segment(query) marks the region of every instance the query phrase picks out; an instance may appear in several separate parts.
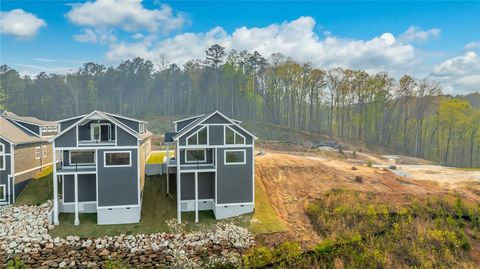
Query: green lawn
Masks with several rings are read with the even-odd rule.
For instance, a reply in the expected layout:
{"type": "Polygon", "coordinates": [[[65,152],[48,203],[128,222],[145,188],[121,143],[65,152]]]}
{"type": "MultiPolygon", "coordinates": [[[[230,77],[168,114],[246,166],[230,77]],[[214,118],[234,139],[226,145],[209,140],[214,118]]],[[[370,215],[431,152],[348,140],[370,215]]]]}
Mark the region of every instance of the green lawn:
{"type": "MultiPolygon", "coordinates": [[[[161,164],[163,163],[163,159],[166,155],[166,151],[155,151],[151,153],[151,154],[147,160],[147,164],[161,164]]],[[[170,151],[170,156],[172,157],[174,156],[174,152],[172,151],[170,151]]]]}
{"type": "MultiPolygon", "coordinates": [[[[81,225],[74,227],[74,214],[60,214],[59,219],[60,225],[49,232],[53,236],[59,236],[64,237],[68,235],[75,235],[87,237],[95,237],[107,235],[148,233],[165,232],[170,231],[165,221],[176,217],[176,205],[175,198],[166,196],[165,176],[160,177],[146,177],[142,208],[142,218],[141,222],[137,224],[119,225],[96,225],[96,214],[80,214],[80,219],[81,225]]],[[[231,221],[240,226],[248,228],[254,234],[268,233],[285,231],[285,225],[274,212],[262,188],[256,183],[255,204],[255,212],[226,220],[231,221]]],[[[36,175],[38,176],[31,180],[16,200],[16,205],[37,205],[45,202],[53,197],[52,178],[52,168],[50,167],[36,175]]],[[[194,223],[194,212],[188,212],[182,213],[182,220],[187,222],[187,230],[191,231],[200,229],[217,222],[214,217],[213,211],[200,211],[199,214],[200,223],[194,223]]]]}
{"type": "MultiPolygon", "coordinates": [[[[80,214],[80,226],[73,225],[74,221],[74,214],[60,214],[59,220],[61,224],[49,232],[52,236],[66,237],[68,235],[76,235],[84,237],[97,237],[107,235],[132,234],[166,232],[170,231],[165,221],[176,217],[176,205],[175,198],[165,196],[165,177],[147,177],[145,184],[142,208],[142,217],[141,222],[136,224],[116,225],[96,225],[96,214],[80,214]]],[[[249,214],[229,219],[226,221],[231,221],[237,225],[249,228],[255,234],[277,232],[285,230],[285,226],[276,215],[267,200],[265,194],[260,187],[256,187],[256,212],[253,214],[249,214]]],[[[194,212],[190,212],[182,213],[182,221],[188,223],[186,227],[188,231],[198,230],[217,222],[214,217],[213,211],[200,211],[199,214],[200,223],[194,223],[194,212]]]]}
{"type": "Polygon", "coordinates": [[[250,223],[249,229],[253,234],[257,234],[279,232],[286,231],[286,225],[278,216],[274,211],[271,205],[268,200],[267,196],[257,181],[255,183],[255,211],[252,219],[250,223]]]}
{"type": "Polygon", "coordinates": [[[16,197],[15,205],[36,205],[44,203],[53,197],[52,174],[52,166],[51,166],[38,173],[35,178],[32,178],[18,197],[16,197]]]}

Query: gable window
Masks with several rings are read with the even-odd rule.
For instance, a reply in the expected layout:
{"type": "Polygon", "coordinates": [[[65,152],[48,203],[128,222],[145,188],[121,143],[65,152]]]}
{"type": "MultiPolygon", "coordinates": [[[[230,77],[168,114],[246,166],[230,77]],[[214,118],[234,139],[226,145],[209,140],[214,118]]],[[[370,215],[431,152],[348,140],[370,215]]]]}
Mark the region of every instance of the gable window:
{"type": "Polygon", "coordinates": [[[202,163],[206,162],[206,150],[204,149],[200,149],[202,150],[185,150],[185,163],[193,163],[202,162],[202,163]]]}
{"type": "Polygon", "coordinates": [[[81,151],[70,151],[69,159],[69,163],[73,165],[77,164],[80,165],[94,165],[95,163],[95,151],[89,150],[83,150],[81,151]]]}
{"type": "Polygon", "coordinates": [[[107,167],[130,167],[131,165],[131,151],[117,151],[107,152],[108,151],[104,152],[104,166],[107,167]]]}
{"type": "Polygon", "coordinates": [[[4,145],[0,143],[0,170],[5,170],[5,149],[4,145]]]}
{"type": "Polygon", "coordinates": [[[42,132],[44,133],[48,132],[48,127],[44,126],[42,128],[42,132]]]}
{"type": "Polygon", "coordinates": [[[5,184],[1,184],[0,187],[0,201],[5,201],[6,199],[6,186],[5,184]]]}
{"type": "Polygon", "coordinates": [[[41,157],[41,152],[40,147],[36,147],[35,150],[35,157],[36,159],[40,159],[41,157]]]}
{"type": "Polygon", "coordinates": [[[51,126],[48,127],[48,132],[52,132],[53,131],[53,127],[51,126]]]}
{"type": "Polygon", "coordinates": [[[55,126],[52,128],[53,132],[57,132],[58,131],[58,127],[56,126],[55,126]]]}
{"type": "Polygon", "coordinates": [[[231,145],[236,144],[245,144],[245,137],[241,135],[235,131],[231,128],[227,126],[225,126],[225,144],[231,145]]]}
{"type": "Polygon", "coordinates": [[[187,145],[206,145],[208,144],[207,141],[208,134],[207,127],[205,126],[202,128],[197,132],[193,134],[187,138],[187,145]]]}
{"type": "Polygon", "coordinates": [[[244,164],[246,163],[245,154],[246,156],[246,151],[244,150],[225,150],[224,153],[224,163],[225,165],[244,164]]]}
{"type": "Polygon", "coordinates": [[[43,146],[43,158],[46,158],[47,156],[47,146],[43,146]]]}

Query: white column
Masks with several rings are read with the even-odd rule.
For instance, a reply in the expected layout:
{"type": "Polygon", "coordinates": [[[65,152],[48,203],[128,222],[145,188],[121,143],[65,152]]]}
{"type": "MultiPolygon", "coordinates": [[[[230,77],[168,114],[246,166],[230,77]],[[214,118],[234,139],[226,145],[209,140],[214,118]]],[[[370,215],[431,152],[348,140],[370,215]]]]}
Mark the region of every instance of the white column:
{"type": "Polygon", "coordinates": [[[177,185],[177,217],[178,223],[181,223],[181,179],[180,166],[181,168],[180,161],[180,154],[178,145],[177,143],[176,150],[176,165],[177,185]]]}
{"type": "Polygon", "coordinates": [[[199,222],[199,218],[198,213],[199,212],[198,207],[198,172],[195,172],[195,222],[199,222]]]}
{"type": "Polygon", "coordinates": [[[59,215],[58,208],[58,184],[56,160],[55,148],[55,144],[53,142],[52,149],[52,153],[53,152],[52,156],[53,174],[53,201],[54,207],[53,205],[54,210],[53,214],[53,221],[54,225],[58,225],[59,224],[58,215],[59,215]]]}
{"type": "Polygon", "coordinates": [[[166,184],[167,194],[169,194],[169,160],[170,162],[169,153],[169,146],[167,143],[166,156],[166,184]]]}
{"type": "Polygon", "coordinates": [[[74,174],[74,192],[75,214],[75,218],[74,225],[78,225],[80,224],[78,210],[78,174],[74,174]]]}

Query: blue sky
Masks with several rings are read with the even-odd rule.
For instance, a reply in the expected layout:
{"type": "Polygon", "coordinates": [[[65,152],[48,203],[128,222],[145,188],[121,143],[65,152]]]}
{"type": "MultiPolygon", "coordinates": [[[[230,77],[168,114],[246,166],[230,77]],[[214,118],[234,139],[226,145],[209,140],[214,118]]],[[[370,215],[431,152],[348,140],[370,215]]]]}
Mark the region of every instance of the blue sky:
{"type": "Polygon", "coordinates": [[[142,1],[138,0],[56,1],[2,1],[0,7],[0,62],[18,70],[23,74],[34,75],[40,71],[64,73],[76,68],[86,61],[93,61],[109,65],[116,65],[122,60],[138,56],[146,58],[157,64],[164,60],[181,64],[191,58],[204,58],[204,49],[217,42],[230,49],[243,50],[257,50],[266,57],[275,52],[280,52],[299,61],[309,61],[321,68],[341,67],[362,69],[372,72],[386,71],[396,77],[406,73],[421,78],[429,78],[437,81],[450,93],[465,93],[480,89],[480,1],[465,2],[403,1],[374,2],[278,1],[142,1]]]}

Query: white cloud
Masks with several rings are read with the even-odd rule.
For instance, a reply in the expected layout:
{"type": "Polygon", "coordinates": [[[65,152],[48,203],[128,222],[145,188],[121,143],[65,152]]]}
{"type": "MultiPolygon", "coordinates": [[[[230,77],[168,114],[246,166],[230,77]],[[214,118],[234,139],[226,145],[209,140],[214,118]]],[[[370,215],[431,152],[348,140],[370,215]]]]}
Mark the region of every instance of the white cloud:
{"type": "Polygon", "coordinates": [[[399,36],[399,41],[407,43],[412,42],[418,42],[422,43],[439,37],[441,33],[441,30],[437,28],[434,28],[426,30],[421,30],[421,28],[416,26],[410,26],[404,33],[399,36]]]}
{"type": "Polygon", "coordinates": [[[0,12],[0,33],[14,36],[18,38],[31,38],[35,37],[38,33],[41,27],[45,27],[47,25],[44,20],[40,19],[35,15],[31,13],[26,12],[21,9],[16,9],[6,12],[0,12]]]}
{"type": "Polygon", "coordinates": [[[467,92],[480,89],[480,57],[473,51],[467,51],[459,55],[448,59],[433,67],[433,69],[430,76],[444,85],[447,93],[456,93],[467,92]]]}
{"type": "Polygon", "coordinates": [[[73,23],[82,26],[98,29],[119,28],[129,32],[133,32],[143,30],[150,32],[169,32],[185,25],[186,19],[183,14],[174,14],[170,6],[166,5],[162,5],[157,9],[148,9],[144,7],[141,0],[98,0],[79,4],[73,4],[71,9],[65,16],[73,23]]]}
{"type": "Polygon", "coordinates": [[[480,48],[480,41],[476,41],[478,42],[471,42],[466,45],[465,45],[464,49],[467,50],[471,50],[475,49],[480,48]]]}
{"type": "Polygon", "coordinates": [[[89,43],[96,43],[104,45],[104,44],[108,44],[112,43],[116,41],[116,36],[114,35],[112,30],[102,29],[91,29],[87,28],[82,30],[81,34],[74,35],[74,39],[80,42],[89,43]]]}
{"type": "Polygon", "coordinates": [[[218,26],[204,33],[184,33],[160,41],[154,36],[149,36],[140,41],[133,43],[122,42],[111,45],[106,55],[108,61],[116,62],[138,56],[157,62],[161,62],[163,56],[167,57],[167,61],[182,64],[191,58],[205,58],[205,50],[210,46],[217,43],[229,49],[256,51],[260,52],[264,57],[268,57],[271,53],[279,52],[298,61],[309,61],[322,68],[344,67],[355,68],[371,71],[389,71],[393,73],[410,68],[415,65],[415,50],[412,45],[400,43],[391,33],[386,33],[368,40],[355,40],[334,36],[330,34],[321,39],[314,31],[316,23],[312,17],[301,17],[296,20],[279,24],[272,24],[265,27],[255,27],[251,28],[243,27],[238,28],[229,34],[222,28],[218,26]]]}

